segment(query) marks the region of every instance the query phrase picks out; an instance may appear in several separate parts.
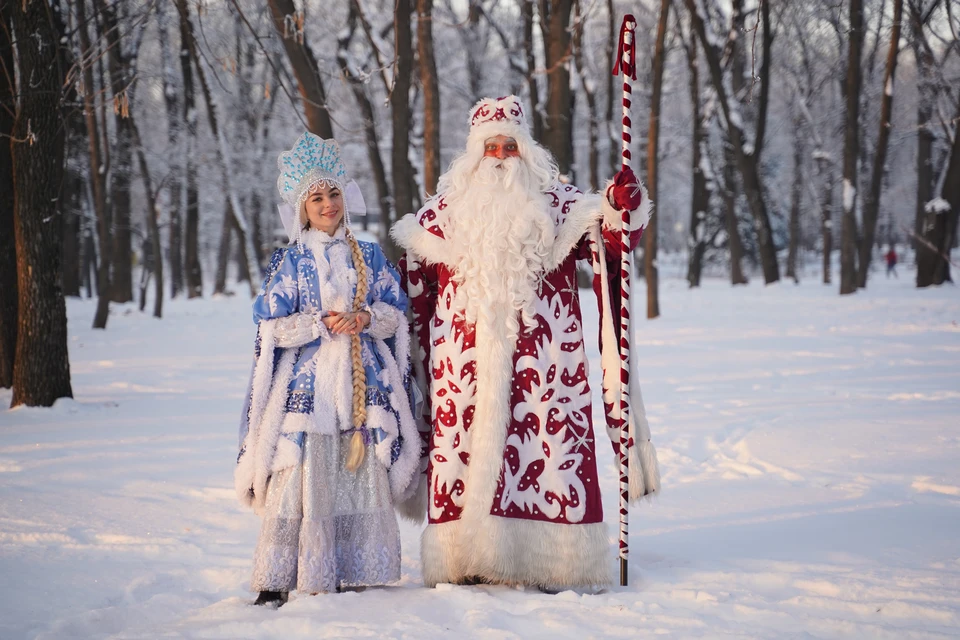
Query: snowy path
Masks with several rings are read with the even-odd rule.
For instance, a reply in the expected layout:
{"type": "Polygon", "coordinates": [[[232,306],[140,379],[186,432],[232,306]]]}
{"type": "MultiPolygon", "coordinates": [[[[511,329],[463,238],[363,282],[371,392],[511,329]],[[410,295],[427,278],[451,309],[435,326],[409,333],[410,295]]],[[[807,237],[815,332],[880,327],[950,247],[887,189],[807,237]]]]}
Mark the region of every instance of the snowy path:
{"type": "MultiPolygon", "coordinates": [[[[404,576],[400,586],[332,596],[297,597],[277,612],[253,607],[245,587],[259,521],[235,504],[231,474],[236,451],[235,427],[249,368],[252,333],[247,302],[239,299],[170,302],[163,322],[121,308],[105,333],[89,330],[93,304],[69,302],[74,400],[46,409],[0,411],[0,638],[327,638],[354,637],[434,638],[634,638],[658,633],[669,637],[862,638],[960,637],[960,293],[953,287],[918,293],[905,272],[900,281],[875,280],[868,291],[846,299],[814,283],[737,289],[713,280],[691,293],[678,280],[662,283],[663,320],[639,324],[637,350],[666,492],[659,503],[631,511],[631,586],[594,595],[568,592],[553,596],[501,587],[419,587],[419,529],[403,524],[404,576]]],[[[616,487],[612,459],[603,476],[607,522],[615,522],[616,487]]],[[[9,405],[10,391],[0,391],[0,406],[9,405]]],[[[597,322],[592,314],[586,320],[588,336],[597,322]]]]}

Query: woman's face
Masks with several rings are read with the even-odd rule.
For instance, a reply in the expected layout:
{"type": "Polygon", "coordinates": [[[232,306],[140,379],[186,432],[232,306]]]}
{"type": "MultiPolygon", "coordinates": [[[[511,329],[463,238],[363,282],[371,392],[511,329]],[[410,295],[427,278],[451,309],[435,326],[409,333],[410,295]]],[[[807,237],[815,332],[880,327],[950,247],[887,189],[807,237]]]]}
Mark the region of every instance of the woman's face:
{"type": "Polygon", "coordinates": [[[306,225],[310,228],[319,230],[331,235],[335,233],[343,218],[344,211],[342,191],[337,186],[322,186],[317,190],[309,195],[304,204],[304,215],[306,225]]]}

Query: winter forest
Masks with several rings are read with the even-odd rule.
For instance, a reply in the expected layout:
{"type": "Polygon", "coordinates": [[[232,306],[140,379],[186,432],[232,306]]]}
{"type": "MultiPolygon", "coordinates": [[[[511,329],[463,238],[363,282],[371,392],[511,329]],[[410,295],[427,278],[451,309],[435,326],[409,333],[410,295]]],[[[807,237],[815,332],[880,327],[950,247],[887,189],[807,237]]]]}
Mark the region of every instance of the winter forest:
{"type": "MultiPolygon", "coordinates": [[[[630,637],[656,629],[670,637],[950,637],[960,625],[960,550],[956,538],[960,497],[960,299],[954,286],[960,215],[960,0],[0,0],[0,566],[4,575],[32,575],[25,584],[0,585],[1,637],[281,637],[244,591],[257,524],[235,507],[229,480],[253,334],[249,312],[275,248],[288,244],[277,210],[277,158],[304,130],[338,141],[368,210],[351,224],[396,262],[401,253],[387,231],[436,192],[439,177],[465,146],[471,107],[485,96],[520,96],[535,138],[553,154],[563,179],[584,191],[600,191],[621,167],[621,77],[613,75],[623,15],[636,17],[637,78],[633,83],[633,170],[646,184],[656,209],[634,255],[633,343],[666,488],[660,504],[636,510],[630,589],[544,596],[486,586],[420,590],[417,527],[403,524],[403,596],[389,590],[290,601],[284,637],[493,637],[630,637]]],[[[605,461],[603,496],[608,523],[617,516],[614,466],[605,461]]],[[[596,306],[585,312],[586,341],[596,351],[596,306]]]]}

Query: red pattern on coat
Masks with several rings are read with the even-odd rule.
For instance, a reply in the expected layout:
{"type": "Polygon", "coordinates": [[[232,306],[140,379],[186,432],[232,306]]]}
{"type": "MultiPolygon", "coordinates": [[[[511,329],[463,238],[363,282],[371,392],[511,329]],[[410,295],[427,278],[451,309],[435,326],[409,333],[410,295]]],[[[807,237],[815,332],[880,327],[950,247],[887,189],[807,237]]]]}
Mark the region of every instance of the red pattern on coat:
{"type": "MultiPolygon", "coordinates": [[[[510,394],[511,417],[508,421],[500,476],[490,513],[497,516],[568,524],[601,522],[603,517],[592,418],[592,394],[587,378],[587,361],[583,341],[579,293],[576,286],[576,260],[592,258],[595,248],[587,236],[582,237],[559,267],[544,277],[537,306],[537,325],[528,333],[523,323],[513,356],[513,377],[510,394]]],[[[424,432],[430,502],[429,523],[441,523],[460,518],[470,459],[467,436],[473,426],[473,413],[477,381],[472,351],[476,346],[475,330],[450,308],[456,287],[451,267],[445,264],[417,261],[404,254],[399,272],[417,293],[410,296],[419,354],[430,385],[425,412],[431,429],[424,432]]],[[[618,308],[620,245],[619,232],[602,229],[612,308],[618,308]]],[[[546,194],[558,229],[582,194],[570,185],[561,185],[546,194]]],[[[420,225],[438,238],[443,238],[440,212],[447,208],[442,198],[434,198],[417,214],[420,225]]],[[[638,230],[630,237],[633,248],[638,244],[643,230],[638,230]]],[[[600,300],[600,275],[595,275],[593,287],[600,300]]]]}

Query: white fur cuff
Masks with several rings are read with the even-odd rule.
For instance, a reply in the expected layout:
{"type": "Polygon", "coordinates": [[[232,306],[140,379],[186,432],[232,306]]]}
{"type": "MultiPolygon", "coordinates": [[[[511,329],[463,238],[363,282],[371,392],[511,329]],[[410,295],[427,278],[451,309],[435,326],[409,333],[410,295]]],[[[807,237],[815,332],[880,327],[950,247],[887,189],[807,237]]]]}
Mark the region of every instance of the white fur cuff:
{"type": "MultiPolygon", "coordinates": [[[[613,230],[619,231],[621,227],[621,212],[615,208],[609,199],[610,191],[613,185],[613,178],[607,182],[602,192],[601,203],[601,209],[603,213],[603,223],[606,228],[613,230]]],[[[631,215],[631,225],[633,229],[646,227],[650,219],[652,212],[652,203],[649,198],[645,185],[640,184],[642,195],[642,203],[631,215]]]]}

